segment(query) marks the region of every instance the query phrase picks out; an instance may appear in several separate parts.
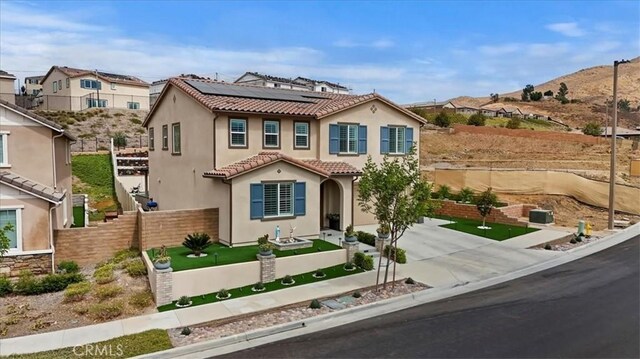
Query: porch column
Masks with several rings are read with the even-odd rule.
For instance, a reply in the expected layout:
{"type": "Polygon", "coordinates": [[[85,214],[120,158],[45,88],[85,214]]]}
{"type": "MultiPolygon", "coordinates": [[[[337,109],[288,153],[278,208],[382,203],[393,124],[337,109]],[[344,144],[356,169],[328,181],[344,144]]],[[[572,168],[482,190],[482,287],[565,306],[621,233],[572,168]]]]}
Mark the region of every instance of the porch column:
{"type": "Polygon", "coordinates": [[[153,268],[152,275],[156,277],[152,284],[156,286],[152,290],[155,297],[156,305],[159,306],[172,303],[172,268],[164,269],[162,270],[153,268]]]}
{"type": "Polygon", "coordinates": [[[273,254],[266,256],[261,255],[257,253],[257,257],[260,263],[260,281],[263,283],[269,283],[275,281],[276,269],[276,256],[273,254]]]}
{"type": "Polygon", "coordinates": [[[358,241],[354,242],[350,242],[342,241],[342,247],[347,250],[346,251],[346,262],[353,262],[355,253],[359,252],[359,243],[358,241]]]}

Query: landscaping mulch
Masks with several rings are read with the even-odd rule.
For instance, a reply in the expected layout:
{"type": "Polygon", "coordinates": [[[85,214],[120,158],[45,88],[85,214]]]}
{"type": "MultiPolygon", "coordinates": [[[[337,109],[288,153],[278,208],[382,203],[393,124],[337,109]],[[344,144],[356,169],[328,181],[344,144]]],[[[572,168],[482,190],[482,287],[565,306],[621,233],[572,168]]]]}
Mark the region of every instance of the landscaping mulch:
{"type": "MultiPolygon", "coordinates": [[[[236,334],[286,323],[338,311],[343,309],[332,309],[325,305],[318,309],[309,308],[310,300],[259,313],[253,313],[217,321],[194,327],[190,327],[192,333],[187,336],[181,334],[183,328],[169,329],[168,333],[172,343],[175,347],[188,345],[203,341],[225,337],[236,334]]],[[[362,296],[351,300],[345,300],[344,296],[351,296],[354,291],[322,299],[321,302],[334,301],[345,303],[340,307],[348,308],[359,306],[410,293],[430,288],[426,285],[418,282],[410,285],[401,280],[396,282],[395,290],[391,291],[391,283],[387,283],[387,290],[374,291],[374,287],[361,288],[360,292],[362,296]]]]}
{"type": "MultiPolygon", "coordinates": [[[[548,243],[552,246],[550,250],[559,251],[567,251],[580,246],[584,245],[588,243],[594,242],[602,238],[598,236],[592,236],[590,237],[583,237],[582,242],[571,243],[567,240],[562,242],[548,243]]],[[[545,244],[541,244],[533,248],[540,250],[545,250],[545,244]]]]}

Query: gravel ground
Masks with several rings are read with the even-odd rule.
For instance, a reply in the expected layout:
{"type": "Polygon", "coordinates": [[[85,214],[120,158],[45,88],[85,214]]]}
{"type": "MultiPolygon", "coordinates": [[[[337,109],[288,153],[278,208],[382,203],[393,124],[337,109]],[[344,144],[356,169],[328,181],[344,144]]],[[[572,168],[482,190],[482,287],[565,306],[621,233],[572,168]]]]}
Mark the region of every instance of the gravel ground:
{"type": "MultiPolygon", "coordinates": [[[[168,331],[172,342],[174,346],[183,346],[203,341],[215,339],[267,327],[290,322],[336,311],[341,309],[334,310],[324,305],[319,309],[313,309],[309,308],[309,303],[301,303],[282,309],[278,309],[257,315],[249,316],[239,320],[213,323],[196,327],[191,327],[191,334],[187,336],[181,334],[182,328],[172,329],[168,331]]],[[[362,305],[430,288],[422,283],[416,283],[412,285],[408,285],[401,281],[397,281],[395,290],[391,292],[390,285],[387,290],[373,291],[372,288],[367,288],[360,291],[362,296],[345,305],[346,308],[362,305]]],[[[331,299],[336,300],[352,293],[347,293],[346,295],[323,299],[322,302],[331,299]]]]}
{"type": "MultiPolygon", "coordinates": [[[[567,241],[563,243],[555,244],[551,244],[551,250],[558,251],[567,251],[574,248],[584,245],[588,243],[594,242],[602,238],[598,236],[592,236],[588,238],[584,236],[582,242],[571,243],[567,241]]],[[[540,250],[545,250],[544,245],[539,246],[534,248],[540,250]]]]}

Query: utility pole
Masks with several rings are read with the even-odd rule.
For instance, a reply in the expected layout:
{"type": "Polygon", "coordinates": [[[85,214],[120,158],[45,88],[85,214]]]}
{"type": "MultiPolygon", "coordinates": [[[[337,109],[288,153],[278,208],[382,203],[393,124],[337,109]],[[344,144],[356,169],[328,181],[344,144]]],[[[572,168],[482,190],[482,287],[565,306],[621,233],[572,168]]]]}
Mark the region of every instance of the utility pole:
{"type": "Polygon", "coordinates": [[[616,61],[614,63],[613,93],[613,117],[611,133],[611,152],[610,173],[609,194],[608,229],[612,230],[614,228],[615,200],[615,188],[616,166],[616,142],[617,120],[617,85],[618,65],[628,63],[631,61],[625,60],[616,61]]]}

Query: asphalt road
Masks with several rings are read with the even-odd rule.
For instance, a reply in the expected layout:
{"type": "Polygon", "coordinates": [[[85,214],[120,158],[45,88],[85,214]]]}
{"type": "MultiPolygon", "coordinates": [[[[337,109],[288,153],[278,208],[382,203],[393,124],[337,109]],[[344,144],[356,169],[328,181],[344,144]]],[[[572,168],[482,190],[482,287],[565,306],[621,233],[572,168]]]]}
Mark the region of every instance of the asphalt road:
{"type": "Polygon", "coordinates": [[[370,358],[385,357],[418,358],[434,357],[443,358],[640,358],[640,235],[632,239],[606,250],[567,264],[483,290],[338,327],[225,355],[223,358],[370,358]]]}

